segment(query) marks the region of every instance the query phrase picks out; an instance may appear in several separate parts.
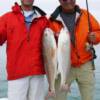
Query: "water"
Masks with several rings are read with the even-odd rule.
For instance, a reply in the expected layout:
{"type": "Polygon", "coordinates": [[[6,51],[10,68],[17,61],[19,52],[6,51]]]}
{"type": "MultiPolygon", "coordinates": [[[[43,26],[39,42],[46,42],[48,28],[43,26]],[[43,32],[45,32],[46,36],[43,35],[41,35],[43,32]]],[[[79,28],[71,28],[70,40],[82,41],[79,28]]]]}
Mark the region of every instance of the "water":
{"type": "Polygon", "coordinates": [[[0,81],[0,97],[7,97],[7,81],[0,81]]]}

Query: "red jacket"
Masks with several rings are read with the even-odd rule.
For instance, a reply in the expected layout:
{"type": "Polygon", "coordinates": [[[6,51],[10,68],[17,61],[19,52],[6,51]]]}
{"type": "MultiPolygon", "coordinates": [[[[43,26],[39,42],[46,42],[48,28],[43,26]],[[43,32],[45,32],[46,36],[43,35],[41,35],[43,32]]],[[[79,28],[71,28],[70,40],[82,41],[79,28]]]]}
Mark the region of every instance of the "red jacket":
{"type": "Polygon", "coordinates": [[[12,8],[12,11],[7,13],[1,17],[0,18],[0,45],[2,45],[7,39],[7,68],[8,80],[13,80],[24,77],[32,75],[40,75],[45,74],[45,73],[42,56],[42,38],[43,32],[46,27],[48,22],[45,16],[45,13],[38,8],[36,7],[33,8],[36,9],[41,13],[41,17],[37,18],[36,18],[33,20],[29,31],[28,32],[25,23],[23,14],[21,13],[21,9],[19,5],[18,4],[14,4],[16,5],[12,8]]]}

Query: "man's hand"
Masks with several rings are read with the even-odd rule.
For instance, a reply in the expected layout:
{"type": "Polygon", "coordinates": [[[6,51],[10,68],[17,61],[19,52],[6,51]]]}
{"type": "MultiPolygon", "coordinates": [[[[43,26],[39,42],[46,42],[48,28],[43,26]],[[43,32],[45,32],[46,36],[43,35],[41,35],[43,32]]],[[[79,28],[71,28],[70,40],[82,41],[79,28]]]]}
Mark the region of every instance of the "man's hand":
{"type": "Polygon", "coordinates": [[[68,84],[63,84],[60,88],[60,90],[66,92],[70,92],[70,85],[68,84]]]}
{"type": "Polygon", "coordinates": [[[95,32],[92,32],[88,34],[88,40],[90,43],[94,43],[96,39],[96,37],[95,32]]]}
{"type": "Polygon", "coordinates": [[[45,100],[48,100],[50,98],[55,98],[56,97],[55,90],[49,90],[47,96],[46,95],[45,100]]]}

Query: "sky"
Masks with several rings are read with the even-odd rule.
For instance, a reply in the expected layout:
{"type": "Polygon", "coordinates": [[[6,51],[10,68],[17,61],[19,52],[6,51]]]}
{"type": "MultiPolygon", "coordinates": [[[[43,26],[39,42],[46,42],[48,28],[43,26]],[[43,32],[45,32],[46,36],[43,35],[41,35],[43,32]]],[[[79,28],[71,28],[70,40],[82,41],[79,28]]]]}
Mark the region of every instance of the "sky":
{"type": "MultiPolygon", "coordinates": [[[[34,4],[37,5],[44,10],[49,14],[53,12],[52,11],[57,7],[58,4],[59,6],[59,2],[58,1],[60,0],[35,0],[34,4]]],[[[20,0],[0,0],[0,16],[6,12],[10,10],[11,10],[11,6],[14,5],[14,2],[18,2],[20,5],[20,0]]],[[[99,12],[100,6],[99,7],[100,1],[100,0],[88,0],[89,4],[90,11],[94,14],[96,15],[94,16],[97,16],[96,12],[98,12],[100,14],[99,12]]],[[[81,7],[86,8],[85,0],[76,0],[76,3],[80,5],[81,7]]]]}

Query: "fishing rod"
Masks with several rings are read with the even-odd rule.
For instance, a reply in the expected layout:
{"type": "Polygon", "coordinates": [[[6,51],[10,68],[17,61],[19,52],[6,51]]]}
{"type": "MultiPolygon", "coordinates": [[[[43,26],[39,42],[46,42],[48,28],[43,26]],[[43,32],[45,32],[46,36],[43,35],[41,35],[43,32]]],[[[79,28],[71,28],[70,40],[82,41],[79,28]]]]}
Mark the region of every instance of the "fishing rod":
{"type": "MultiPolygon", "coordinates": [[[[88,29],[90,34],[91,34],[92,28],[90,20],[90,17],[88,4],[88,0],[86,0],[86,4],[87,12],[88,24],[88,28],[90,29],[88,29]]],[[[93,43],[89,43],[89,47],[91,52],[93,56],[92,63],[94,67],[94,59],[96,59],[97,56],[96,55],[95,50],[93,46],[93,43]]],[[[95,69],[96,68],[94,68],[94,69],[95,69]]]]}

